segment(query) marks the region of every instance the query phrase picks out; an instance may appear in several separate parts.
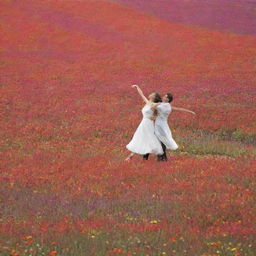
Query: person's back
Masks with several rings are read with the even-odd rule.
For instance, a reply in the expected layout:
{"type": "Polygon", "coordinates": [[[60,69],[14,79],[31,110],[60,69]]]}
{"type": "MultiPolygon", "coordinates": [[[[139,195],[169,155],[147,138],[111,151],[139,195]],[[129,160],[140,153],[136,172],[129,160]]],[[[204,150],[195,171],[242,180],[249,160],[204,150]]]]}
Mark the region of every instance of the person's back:
{"type": "Polygon", "coordinates": [[[158,106],[157,106],[156,110],[157,108],[157,116],[155,121],[156,123],[166,121],[167,123],[168,119],[168,118],[171,112],[171,105],[168,103],[162,102],[164,103],[162,103],[158,106]]]}
{"type": "MultiPolygon", "coordinates": [[[[178,146],[174,140],[173,140],[171,131],[168,124],[168,118],[172,110],[170,103],[166,102],[164,102],[157,106],[157,116],[155,122],[155,134],[158,138],[164,145],[167,149],[175,150],[179,147],[178,146]]],[[[165,147],[164,150],[165,152],[165,147]]],[[[166,154],[165,157],[166,159],[166,154]]]]}

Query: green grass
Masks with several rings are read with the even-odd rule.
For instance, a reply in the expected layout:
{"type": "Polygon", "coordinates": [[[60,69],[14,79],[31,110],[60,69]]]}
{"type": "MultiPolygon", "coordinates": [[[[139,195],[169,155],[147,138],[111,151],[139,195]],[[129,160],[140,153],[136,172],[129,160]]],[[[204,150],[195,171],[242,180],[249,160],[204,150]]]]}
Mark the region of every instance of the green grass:
{"type": "Polygon", "coordinates": [[[209,155],[233,157],[245,156],[249,156],[256,157],[256,146],[247,144],[240,141],[225,140],[220,136],[216,134],[192,133],[188,135],[176,134],[175,139],[179,146],[179,150],[173,152],[178,154],[182,152],[194,155],[209,155]]]}
{"type": "Polygon", "coordinates": [[[0,255],[5,256],[16,255],[9,252],[13,249],[20,256],[37,256],[50,255],[73,256],[96,256],[119,255],[133,255],[144,256],[149,255],[153,256],[176,255],[192,255],[196,256],[203,255],[215,255],[232,256],[236,255],[255,256],[255,251],[252,242],[243,243],[229,236],[205,238],[204,246],[193,254],[193,246],[198,242],[182,237],[169,237],[162,231],[133,233],[125,231],[121,232],[113,229],[108,231],[90,229],[86,234],[66,234],[53,241],[33,237],[19,241],[13,239],[9,241],[9,245],[3,246],[0,250],[0,255]],[[28,246],[24,242],[31,242],[28,246]]]}

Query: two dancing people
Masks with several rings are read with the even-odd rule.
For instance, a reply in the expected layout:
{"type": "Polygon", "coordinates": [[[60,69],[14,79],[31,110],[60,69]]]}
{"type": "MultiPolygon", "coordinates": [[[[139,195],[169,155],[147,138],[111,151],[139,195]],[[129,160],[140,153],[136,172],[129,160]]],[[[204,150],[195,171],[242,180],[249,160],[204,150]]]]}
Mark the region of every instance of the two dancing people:
{"type": "Polygon", "coordinates": [[[142,155],[143,159],[147,160],[150,154],[156,155],[159,162],[160,161],[167,161],[166,149],[175,150],[179,147],[178,146],[172,136],[172,134],[168,124],[168,118],[172,110],[187,112],[194,114],[194,112],[187,109],[174,107],[170,105],[174,97],[169,93],[168,93],[162,97],[156,92],[152,93],[146,98],[141,90],[138,85],[132,85],[132,88],[136,88],[139,94],[142,98],[145,103],[145,105],[142,109],[143,118],[141,122],[135,132],[132,139],[126,147],[132,153],[124,160],[128,161],[136,154],[142,155]]]}

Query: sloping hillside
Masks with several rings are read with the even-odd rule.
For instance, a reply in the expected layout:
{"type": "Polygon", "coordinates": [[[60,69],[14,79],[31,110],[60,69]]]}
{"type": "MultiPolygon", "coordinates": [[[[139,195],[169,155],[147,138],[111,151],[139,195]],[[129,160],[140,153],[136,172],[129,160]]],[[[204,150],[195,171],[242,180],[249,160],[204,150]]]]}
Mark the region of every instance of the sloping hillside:
{"type": "Polygon", "coordinates": [[[252,36],[230,34],[189,26],[179,25],[153,15],[133,9],[112,1],[72,0],[63,1],[49,0],[3,0],[1,4],[1,23],[0,144],[0,254],[6,256],[44,255],[81,256],[130,255],[165,255],[204,256],[215,255],[246,256],[252,255],[255,230],[255,141],[256,121],[255,72],[256,38],[252,36]],[[157,90],[162,94],[171,91],[174,95],[174,105],[191,109],[198,113],[195,117],[186,113],[172,112],[170,120],[170,126],[179,149],[168,154],[169,162],[158,163],[153,156],[145,162],[137,155],[130,164],[123,161],[128,153],[125,147],[137,127],[141,117],[142,102],[135,90],[130,87],[135,83],[139,84],[146,94],[157,90]]]}
{"type": "Polygon", "coordinates": [[[235,33],[252,35],[256,35],[255,19],[256,13],[255,9],[256,5],[255,1],[245,0],[203,0],[163,0],[159,1],[149,0],[109,0],[109,1],[122,4],[138,10],[142,12],[149,13],[162,19],[168,20],[173,23],[177,23],[208,28],[212,30],[217,30],[229,33],[235,33]]]}
{"type": "MultiPolygon", "coordinates": [[[[188,107],[193,107],[200,115],[198,125],[199,129],[213,130],[220,128],[240,129],[252,132],[255,125],[251,120],[256,115],[252,107],[255,102],[255,37],[221,33],[169,23],[159,19],[116,4],[103,1],[48,1],[43,3],[39,1],[11,1],[3,3],[3,10],[5,14],[3,18],[2,49],[3,60],[2,79],[4,84],[19,85],[26,91],[36,86],[43,88],[54,86],[62,90],[61,82],[69,85],[64,90],[77,89],[88,92],[94,97],[107,87],[112,93],[106,97],[115,98],[125,94],[131,94],[129,84],[139,83],[148,93],[153,90],[157,90],[161,92],[172,91],[175,95],[177,104],[182,104],[188,107]],[[234,111],[234,105],[230,107],[231,102],[237,104],[237,110],[234,111]],[[211,117],[210,122],[208,117],[209,113],[211,117]]],[[[132,103],[137,105],[138,99],[133,98],[132,103]]],[[[10,86],[5,86],[3,90],[10,90],[10,86]]],[[[131,103],[127,101],[127,105],[123,102],[127,108],[131,103]]]]}

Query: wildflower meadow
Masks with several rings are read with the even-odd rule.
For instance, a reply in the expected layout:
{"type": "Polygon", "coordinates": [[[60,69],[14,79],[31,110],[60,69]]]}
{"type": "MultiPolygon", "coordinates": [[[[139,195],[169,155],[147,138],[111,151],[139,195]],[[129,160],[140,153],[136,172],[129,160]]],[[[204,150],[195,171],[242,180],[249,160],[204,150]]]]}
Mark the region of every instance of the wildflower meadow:
{"type": "Polygon", "coordinates": [[[256,230],[256,178],[256,35],[245,34],[174,23],[134,8],[110,0],[44,0],[1,0],[1,20],[0,145],[0,256],[115,256],[119,255],[160,256],[256,256],[255,240],[256,230]],[[168,152],[168,162],[157,162],[155,156],[150,156],[147,162],[137,155],[129,162],[123,161],[129,153],[126,147],[141,119],[142,100],[131,85],[139,84],[146,95],[156,91],[162,95],[170,91],[174,96],[173,106],[188,108],[196,112],[196,116],[174,111],[170,116],[169,124],[176,142],[179,146],[178,150],[168,152]]]}

